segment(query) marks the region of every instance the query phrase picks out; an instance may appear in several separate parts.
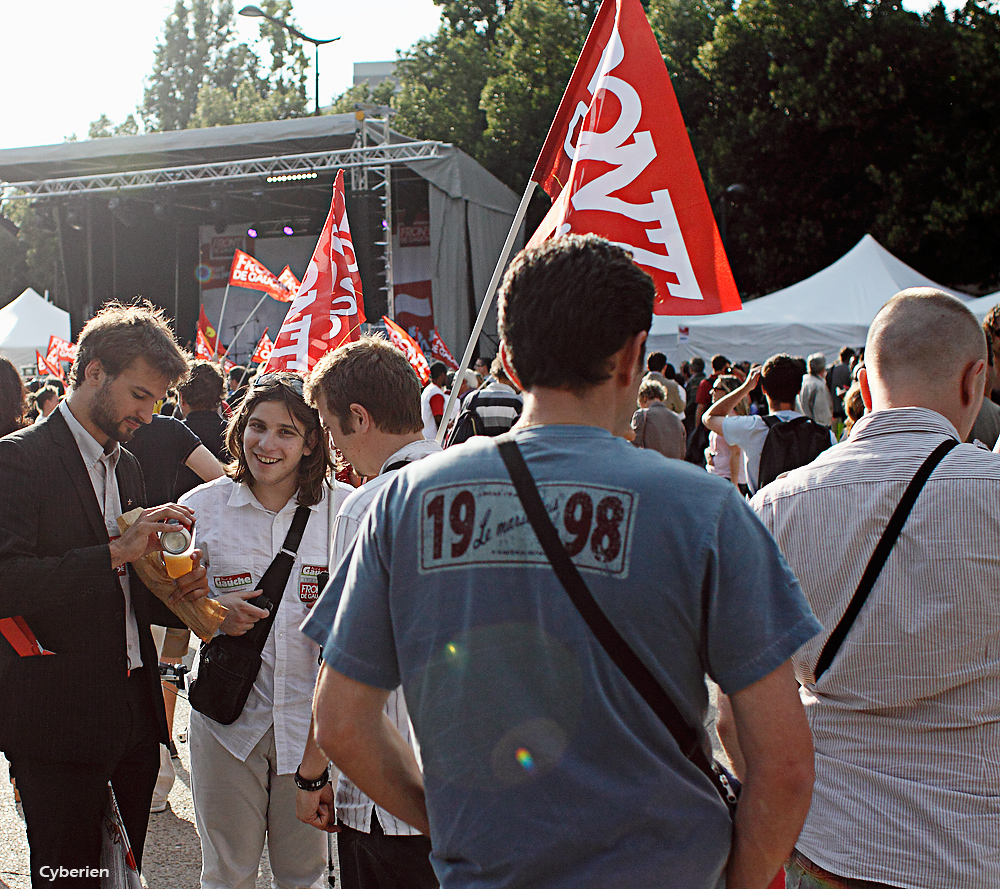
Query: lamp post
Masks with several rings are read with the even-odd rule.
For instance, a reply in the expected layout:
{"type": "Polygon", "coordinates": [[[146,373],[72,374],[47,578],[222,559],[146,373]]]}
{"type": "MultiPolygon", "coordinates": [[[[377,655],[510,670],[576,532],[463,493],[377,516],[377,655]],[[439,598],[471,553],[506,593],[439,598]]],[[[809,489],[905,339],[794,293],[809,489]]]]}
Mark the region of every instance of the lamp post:
{"type": "Polygon", "coordinates": [[[253,5],[248,5],[239,10],[239,15],[250,17],[262,17],[296,37],[314,45],[315,51],[315,116],[320,116],[319,79],[319,61],[318,50],[319,46],[337,41],[341,37],[323,40],[311,38],[292,26],[266,13],[258,7],[253,5]]]}

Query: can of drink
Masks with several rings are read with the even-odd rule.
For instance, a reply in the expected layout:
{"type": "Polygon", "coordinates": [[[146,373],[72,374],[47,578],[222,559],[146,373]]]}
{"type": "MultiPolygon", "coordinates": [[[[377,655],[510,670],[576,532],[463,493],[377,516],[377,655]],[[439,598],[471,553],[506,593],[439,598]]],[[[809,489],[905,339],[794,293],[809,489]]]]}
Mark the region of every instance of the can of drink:
{"type": "Polygon", "coordinates": [[[169,520],[174,527],[167,531],[160,532],[159,538],[162,551],[162,556],[167,573],[170,577],[175,579],[189,573],[193,567],[192,553],[194,548],[194,540],[191,531],[177,520],[169,520]]]}

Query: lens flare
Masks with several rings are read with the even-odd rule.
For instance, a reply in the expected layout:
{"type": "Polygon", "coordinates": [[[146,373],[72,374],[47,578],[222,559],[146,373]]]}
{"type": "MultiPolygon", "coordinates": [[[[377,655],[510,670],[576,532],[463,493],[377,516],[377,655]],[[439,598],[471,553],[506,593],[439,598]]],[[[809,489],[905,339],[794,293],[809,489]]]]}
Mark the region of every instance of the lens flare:
{"type": "Polygon", "coordinates": [[[213,276],[211,267],[205,264],[196,265],[194,272],[195,277],[200,283],[205,283],[211,280],[213,276]]]}
{"type": "Polygon", "coordinates": [[[520,765],[527,771],[534,769],[534,759],[529,750],[523,747],[519,747],[515,753],[515,757],[520,765]]]}

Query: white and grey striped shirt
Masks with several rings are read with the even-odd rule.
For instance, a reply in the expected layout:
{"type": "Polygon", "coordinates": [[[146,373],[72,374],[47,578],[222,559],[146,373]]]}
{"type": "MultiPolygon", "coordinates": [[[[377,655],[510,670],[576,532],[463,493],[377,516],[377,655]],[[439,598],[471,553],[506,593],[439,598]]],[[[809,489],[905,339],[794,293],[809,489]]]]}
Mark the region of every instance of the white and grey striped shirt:
{"type": "Polygon", "coordinates": [[[959,444],[930,475],[873,590],[829,669],[816,682],[813,668],[828,637],[843,614],[875,546],[910,480],[929,453],[946,437],[959,438],[956,429],[940,414],[917,407],[874,412],[857,423],[849,440],[759,492],[751,504],[778,541],[825,631],[803,646],[793,659],[816,748],[816,779],[810,812],[796,847],[832,874],[913,889],[969,889],[1000,885],[1000,457],[973,445],[959,444]]]}

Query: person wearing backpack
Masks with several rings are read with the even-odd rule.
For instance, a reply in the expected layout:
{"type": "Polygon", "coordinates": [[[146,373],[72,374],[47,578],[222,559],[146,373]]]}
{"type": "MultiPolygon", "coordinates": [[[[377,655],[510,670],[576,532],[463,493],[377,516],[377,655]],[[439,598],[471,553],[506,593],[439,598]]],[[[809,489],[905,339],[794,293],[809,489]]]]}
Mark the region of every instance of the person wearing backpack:
{"type": "Polygon", "coordinates": [[[763,366],[755,365],[744,383],[709,407],[701,421],[709,430],[719,433],[730,447],[737,446],[744,452],[748,485],[752,494],[784,472],[809,463],[825,449],[836,442],[829,428],[820,425],[795,410],[795,400],[799,393],[806,368],[802,359],[781,354],[769,358],[763,366]],[[754,391],[760,381],[768,404],[770,416],[728,416],[737,403],[754,391]]]}

